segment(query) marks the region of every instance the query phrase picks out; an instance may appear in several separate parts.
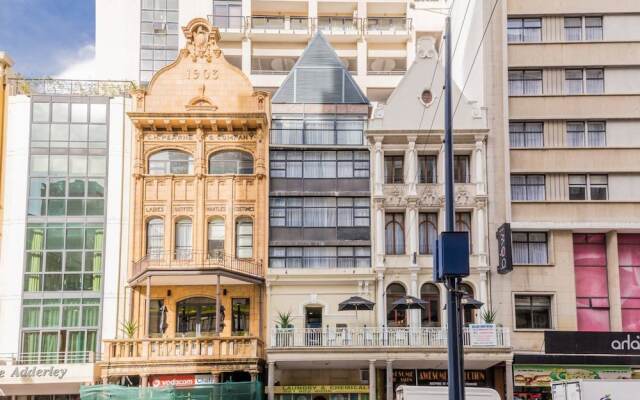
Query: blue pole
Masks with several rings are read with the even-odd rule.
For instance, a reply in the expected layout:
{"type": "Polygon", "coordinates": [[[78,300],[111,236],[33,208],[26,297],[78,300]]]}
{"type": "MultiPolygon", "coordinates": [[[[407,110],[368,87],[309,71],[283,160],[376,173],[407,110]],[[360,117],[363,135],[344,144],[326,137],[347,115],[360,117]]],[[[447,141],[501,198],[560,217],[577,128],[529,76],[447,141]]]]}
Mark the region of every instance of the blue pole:
{"type": "MultiPolygon", "coordinates": [[[[449,400],[464,400],[463,348],[461,314],[461,299],[459,291],[459,277],[446,277],[447,295],[447,311],[448,329],[447,333],[448,343],[448,376],[449,400]]],[[[452,108],[452,77],[451,64],[452,60],[451,47],[451,18],[447,15],[445,33],[445,93],[445,118],[444,122],[445,140],[445,218],[445,231],[451,232],[455,230],[454,193],[453,164],[453,140],[452,127],[453,123],[452,108]]]]}

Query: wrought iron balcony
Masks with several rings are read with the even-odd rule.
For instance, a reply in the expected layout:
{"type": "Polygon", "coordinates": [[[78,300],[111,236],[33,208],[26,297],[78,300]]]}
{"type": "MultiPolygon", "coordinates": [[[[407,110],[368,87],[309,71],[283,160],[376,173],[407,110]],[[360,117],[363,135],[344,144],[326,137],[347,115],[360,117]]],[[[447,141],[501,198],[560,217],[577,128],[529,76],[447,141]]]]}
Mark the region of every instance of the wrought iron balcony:
{"type": "MultiPolygon", "coordinates": [[[[277,349],[326,348],[414,348],[447,349],[447,328],[401,328],[359,327],[357,328],[306,328],[276,329],[271,332],[270,348],[277,349]]],[[[472,346],[469,328],[464,328],[463,335],[464,346],[470,348],[487,348],[506,349],[510,348],[510,332],[508,328],[496,327],[496,346],[472,346]]]]}
{"type": "Polygon", "coordinates": [[[168,251],[152,252],[133,263],[131,282],[139,281],[142,276],[163,275],[178,275],[189,272],[217,274],[254,283],[259,283],[263,281],[264,273],[262,261],[253,259],[240,259],[233,255],[227,254],[222,251],[194,251],[190,248],[183,248],[175,251],[168,251]]]}

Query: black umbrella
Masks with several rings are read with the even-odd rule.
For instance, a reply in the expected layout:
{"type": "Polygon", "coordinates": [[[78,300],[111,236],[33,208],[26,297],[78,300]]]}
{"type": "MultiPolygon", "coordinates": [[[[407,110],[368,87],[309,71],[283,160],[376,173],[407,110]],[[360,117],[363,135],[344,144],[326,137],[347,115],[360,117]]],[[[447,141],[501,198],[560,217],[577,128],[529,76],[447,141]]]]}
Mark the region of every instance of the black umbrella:
{"type": "Polygon", "coordinates": [[[427,302],[418,298],[411,296],[405,296],[393,302],[393,309],[404,310],[422,309],[426,309],[427,302]]]}
{"type": "Polygon", "coordinates": [[[375,303],[371,301],[358,296],[353,296],[348,299],[340,303],[339,304],[338,311],[356,311],[356,317],[358,310],[373,310],[375,303]]]}

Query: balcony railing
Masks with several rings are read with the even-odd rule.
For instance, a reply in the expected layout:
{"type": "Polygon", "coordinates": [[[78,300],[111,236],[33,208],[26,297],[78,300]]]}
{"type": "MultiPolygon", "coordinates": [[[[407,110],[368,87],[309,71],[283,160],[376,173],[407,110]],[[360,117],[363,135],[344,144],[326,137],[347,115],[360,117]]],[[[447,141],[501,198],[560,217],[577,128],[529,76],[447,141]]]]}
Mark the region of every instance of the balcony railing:
{"type": "Polygon", "coordinates": [[[131,91],[134,87],[132,82],[128,81],[77,80],[55,79],[48,78],[43,79],[8,78],[7,83],[7,87],[9,95],[33,95],[37,94],[48,95],[68,95],[91,96],[109,96],[107,97],[122,96],[129,97],[131,91]]]}
{"type": "Polygon", "coordinates": [[[367,34],[388,34],[392,33],[410,31],[412,22],[411,18],[399,17],[370,17],[365,19],[364,26],[367,34]]]}
{"type": "Polygon", "coordinates": [[[281,33],[285,32],[304,33],[310,32],[311,27],[310,22],[313,21],[309,18],[304,16],[253,16],[249,18],[250,20],[250,28],[252,32],[264,32],[275,33],[273,32],[281,33]]]}
{"type": "Polygon", "coordinates": [[[261,278],[264,276],[263,266],[261,260],[246,259],[239,259],[234,256],[221,251],[203,252],[198,252],[183,248],[176,251],[168,251],[152,252],[139,260],[133,264],[133,276],[135,277],[150,269],[161,270],[179,271],[182,269],[200,269],[207,270],[220,269],[228,271],[261,278]]]}
{"type": "Polygon", "coordinates": [[[209,21],[212,25],[216,26],[222,31],[244,31],[246,28],[246,18],[242,16],[216,15],[209,15],[208,17],[209,21]]]}
{"type": "Polygon", "coordinates": [[[189,337],[187,338],[166,338],[126,339],[104,340],[104,354],[103,359],[104,363],[134,362],[151,363],[171,360],[190,361],[202,361],[257,358],[264,358],[264,350],[262,341],[255,337],[189,337]]]}
{"type": "Polygon", "coordinates": [[[72,351],[70,352],[49,352],[29,353],[7,354],[0,354],[0,365],[16,365],[39,364],[67,364],[90,363],[97,361],[96,354],[91,351],[72,351]]]}
{"type": "MultiPolygon", "coordinates": [[[[271,332],[270,348],[337,348],[343,347],[376,348],[390,348],[415,347],[439,349],[447,348],[447,328],[380,328],[376,327],[370,328],[362,328],[334,328],[276,329],[271,332]]],[[[510,348],[510,337],[508,328],[496,327],[497,345],[490,347],[497,348],[510,348]]],[[[474,348],[480,346],[471,346],[470,333],[468,328],[464,328],[463,335],[464,346],[474,348]]]]}
{"type": "Polygon", "coordinates": [[[317,17],[317,28],[324,33],[329,34],[357,34],[360,32],[361,20],[357,18],[347,17],[317,17]]]}

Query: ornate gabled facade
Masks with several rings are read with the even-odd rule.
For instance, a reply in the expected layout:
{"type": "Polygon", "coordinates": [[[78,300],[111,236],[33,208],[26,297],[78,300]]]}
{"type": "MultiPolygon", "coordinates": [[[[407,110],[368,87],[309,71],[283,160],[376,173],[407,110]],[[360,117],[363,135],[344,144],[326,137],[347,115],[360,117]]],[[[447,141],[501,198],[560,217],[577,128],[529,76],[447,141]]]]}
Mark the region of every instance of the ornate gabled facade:
{"type": "Polygon", "coordinates": [[[263,340],[265,327],[264,276],[267,254],[267,207],[268,185],[265,166],[268,162],[269,95],[255,90],[243,72],[226,61],[218,46],[219,32],[204,19],[193,19],[183,30],[187,42],[176,61],[157,72],[147,87],[135,90],[136,110],[128,114],[135,128],[131,238],[131,266],[128,276],[129,291],[124,312],[120,317],[130,329],[123,329],[123,337],[105,342],[102,369],[103,382],[117,382],[123,377],[139,381],[140,385],[162,386],[182,375],[205,375],[198,379],[211,382],[258,380],[264,364],[263,340]]]}
{"type": "MultiPolygon", "coordinates": [[[[444,79],[444,72],[431,38],[422,38],[418,44],[417,58],[390,97],[386,105],[376,110],[367,130],[367,137],[372,147],[372,266],[376,275],[377,322],[388,329],[406,329],[415,333],[423,341],[415,341],[415,347],[424,347],[429,355],[426,361],[421,353],[419,367],[437,371],[446,368],[447,352],[438,352],[439,342],[432,337],[445,339],[447,325],[445,319],[446,287],[433,281],[432,269],[435,240],[444,227],[444,122],[440,95],[444,79]],[[393,302],[407,294],[427,301],[426,310],[394,310],[393,302]]],[[[469,231],[471,275],[465,279],[462,289],[491,308],[491,299],[488,284],[491,269],[488,257],[487,185],[486,150],[490,137],[484,110],[462,95],[458,87],[453,87],[454,113],[454,165],[456,230],[469,231]]],[[[505,394],[504,364],[511,359],[508,329],[497,327],[495,345],[478,350],[470,348],[469,333],[465,327],[465,366],[467,375],[482,376],[482,385],[490,385],[505,394]]],[[[416,374],[417,357],[397,354],[389,350],[386,355],[386,398],[392,398],[391,384],[397,382],[396,375],[407,369],[416,374]]],[[[464,313],[465,325],[481,321],[479,313],[468,308],[464,313]]]]}

